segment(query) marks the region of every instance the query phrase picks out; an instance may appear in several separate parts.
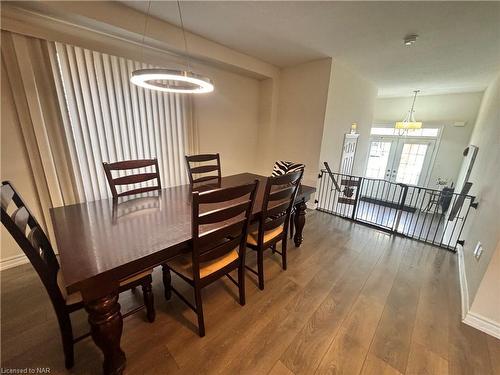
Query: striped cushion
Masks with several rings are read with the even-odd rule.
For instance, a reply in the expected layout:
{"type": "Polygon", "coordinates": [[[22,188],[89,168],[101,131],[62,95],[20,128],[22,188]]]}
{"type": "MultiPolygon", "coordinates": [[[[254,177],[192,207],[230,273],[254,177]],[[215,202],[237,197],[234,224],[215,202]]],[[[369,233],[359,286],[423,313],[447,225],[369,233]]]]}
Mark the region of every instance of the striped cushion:
{"type": "Polygon", "coordinates": [[[272,177],[280,176],[289,173],[297,171],[305,168],[305,165],[300,163],[295,163],[288,161],[276,161],[274,165],[272,173],[272,177]]]}

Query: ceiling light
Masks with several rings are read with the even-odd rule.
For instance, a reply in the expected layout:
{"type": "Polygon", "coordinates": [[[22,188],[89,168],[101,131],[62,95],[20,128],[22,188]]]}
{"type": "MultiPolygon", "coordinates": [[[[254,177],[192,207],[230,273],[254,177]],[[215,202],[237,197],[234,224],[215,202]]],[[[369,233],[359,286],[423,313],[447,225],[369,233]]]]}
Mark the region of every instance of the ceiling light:
{"type": "Polygon", "coordinates": [[[403,121],[396,122],[395,124],[395,128],[398,129],[404,130],[413,129],[418,129],[422,128],[422,122],[415,121],[414,116],[414,108],[417,94],[421,91],[419,90],[415,90],[412,105],[407,115],[403,121]]]}
{"type": "Polygon", "coordinates": [[[185,93],[206,93],[214,91],[214,87],[210,79],[188,71],[183,71],[164,69],[155,68],[153,69],[144,69],[133,71],[130,81],[133,83],[144,88],[166,92],[185,93]]]}
{"type": "MultiPolygon", "coordinates": [[[[184,42],[186,61],[186,70],[158,68],[141,69],[133,71],[130,80],[134,84],[143,88],[165,92],[180,93],[191,93],[195,94],[212,92],[214,88],[213,82],[208,78],[192,72],[190,68],[189,57],[185,32],[179,0],[177,2],[179,15],[184,42]]],[[[142,48],[144,48],[144,42],[151,3],[149,0],[147,15],[146,16],[142,44],[142,48]]]]}
{"type": "Polygon", "coordinates": [[[418,35],[416,34],[410,34],[412,35],[407,35],[404,39],[404,44],[405,46],[409,46],[413,45],[416,41],[418,37],[418,35]]]}

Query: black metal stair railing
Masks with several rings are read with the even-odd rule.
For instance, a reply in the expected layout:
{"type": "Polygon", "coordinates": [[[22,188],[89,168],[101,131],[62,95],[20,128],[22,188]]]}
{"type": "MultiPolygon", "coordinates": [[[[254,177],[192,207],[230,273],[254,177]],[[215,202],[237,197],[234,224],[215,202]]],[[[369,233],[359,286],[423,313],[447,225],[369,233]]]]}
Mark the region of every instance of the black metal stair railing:
{"type": "Polygon", "coordinates": [[[450,189],[437,190],[424,187],[408,185],[385,180],[368,178],[352,175],[348,175],[332,172],[325,162],[325,169],[320,171],[318,185],[318,192],[316,202],[317,210],[376,227],[388,232],[430,243],[456,252],[457,245],[462,243],[461,235],[471,207],[476,207],[473,196],[457,193],[450,189]]]}

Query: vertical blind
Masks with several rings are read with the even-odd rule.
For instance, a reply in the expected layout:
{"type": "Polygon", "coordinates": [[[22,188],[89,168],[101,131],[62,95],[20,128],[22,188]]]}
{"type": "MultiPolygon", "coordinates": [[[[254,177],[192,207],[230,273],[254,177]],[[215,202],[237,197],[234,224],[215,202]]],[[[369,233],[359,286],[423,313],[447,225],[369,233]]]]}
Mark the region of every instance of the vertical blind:
{"type": "Polygon", "coordinates": [[[112,162],[124,160],[158,158],[162,186],[176,186],[187,182],[184,161],[184,155],[189,152],[192,139],[189,98],[183,95],[146,90],[131,84],[129,79],[133,70],[152,67],[152,66],[127,59],[56,42],[54,52],[59,64],[59,72],[55,72],[62,88],[60,95],[61,106],[67,108],[65,128],[81,200],[90,201],[111,196],[101,162],[112,162]]]}

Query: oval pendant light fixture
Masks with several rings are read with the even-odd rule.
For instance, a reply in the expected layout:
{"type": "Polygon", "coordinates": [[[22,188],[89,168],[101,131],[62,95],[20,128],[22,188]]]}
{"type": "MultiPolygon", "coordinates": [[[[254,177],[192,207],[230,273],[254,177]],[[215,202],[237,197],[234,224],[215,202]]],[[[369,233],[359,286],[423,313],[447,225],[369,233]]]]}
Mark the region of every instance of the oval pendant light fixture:
{"type": "Polygon", "coordinates": [[[208,78],[196,74],[189,71],[184,71],[156,68],[149,69],[141,69],[133,72],[131,78],[131,82],[141,87],[148,89],[166,92],[185,93],[205,93],[212,92],[214,88],[212,81],[208,78]]]}
{"type": "MultiPolygon", "coordinates": [[[[195,94],[212,92],[214,88],[212,80],[203,76],[192,72],[190,68],[187,44],[181,9],[179,0],[177,3],[183,36],[187,70],[180,70],[160,68],[155,68],[141,69],[133,71],[130,80],[135,85],[148,89],[165,92],[180,93],[191,93],[195,94]]],[[[144,42],[151,3],[149,0],[142,42],[142,48],[144,48],[144,42]]]]}

